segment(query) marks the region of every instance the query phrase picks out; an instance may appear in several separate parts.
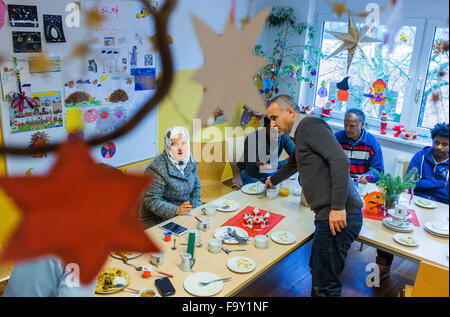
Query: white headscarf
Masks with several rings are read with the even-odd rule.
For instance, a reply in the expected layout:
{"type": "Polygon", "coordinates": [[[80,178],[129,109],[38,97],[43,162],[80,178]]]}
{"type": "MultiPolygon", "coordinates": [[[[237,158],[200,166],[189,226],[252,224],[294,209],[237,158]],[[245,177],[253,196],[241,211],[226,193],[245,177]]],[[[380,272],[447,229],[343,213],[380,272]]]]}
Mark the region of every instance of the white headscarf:
{"type": "Polygon", "coordinates": [[[169,159],[177,169],[184,173],[184,169],[186,168],[187,164],[190,160],[191,156],[190,147],[190,143],[189,132],[185,128],[178,126],[173,126],[166,131],[164,141],[164,145],[166,154],[169,159]],[[187,148],[186,153],[183,160],[179,160],[175,157],[171,151],[172,141],[176,136],[181,134],[184,137],[187,144],[187,148]]]}

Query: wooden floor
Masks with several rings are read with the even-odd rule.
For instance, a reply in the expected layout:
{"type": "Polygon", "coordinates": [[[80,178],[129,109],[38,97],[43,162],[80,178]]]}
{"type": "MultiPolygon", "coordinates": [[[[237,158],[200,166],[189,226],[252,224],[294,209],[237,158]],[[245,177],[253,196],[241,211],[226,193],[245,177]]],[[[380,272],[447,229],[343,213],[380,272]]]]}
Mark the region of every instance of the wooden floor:
{"type": "MultiPolygon", "coordinates": [[[[342,296],[349,297],[396,297],[399,288],[407,284],[413,285],[419,266],[418,264],[395,256],[391,269],[391,276],[380,282],[380,287],[374,287],[370,288],[366,286],[366,277],[371,273],[373,269],[366,270],[366,266],[370,263],[374,263],[376,256],[376,249],[365,245],[360,252],[360,242],[354,242],[351,247],[347,258],[345,268],[341,275],[341,280],[343,284],[342,296]]],[[[309,260],[311,252],[312,239],[311,240],[288,256],[279,263],[270,269],[247,287],[234,296],[239,297],[306,297],[310,296],[311,288],[311,276],[309,268],[309,260]]]]}

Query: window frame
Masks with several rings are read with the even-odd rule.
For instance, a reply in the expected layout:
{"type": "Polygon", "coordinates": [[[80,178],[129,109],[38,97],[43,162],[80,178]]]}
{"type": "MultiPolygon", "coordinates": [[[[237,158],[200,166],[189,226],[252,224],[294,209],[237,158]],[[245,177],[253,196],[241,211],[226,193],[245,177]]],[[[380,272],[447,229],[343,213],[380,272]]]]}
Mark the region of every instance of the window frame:
{"type": "MultiPolygon", "coordinates": [[[[412,105],[414,101],[414,94],[417,90],[417,80],[421,70],[419,61],[421,60],[424,48],[424,40],[428,40],[428,38],[424,39],[427,19],[425,18],[409,18],[405,17],[402,24],[416,27],[416,36],[414,42],[413,52],[411,59],[409,78],[406,84],[404,96],[404,101],[402,107],[402,112],[400,118],[400,122],[389,121],[389,126],[396,125],[404,125],[407,130],[416,130],[419,134],[424,131],[418,131],[418,127],[411,126],[411,112],[417,112],[417,119],[420,108],[421,98],[418,106],[415,102],[413,107],[408,107],[408,105],[412,105]]],[[[317,14],[315,23],[316,35],[314,45],[320,49],[322,48],[324,22],[328,21],[333,22],[348,22],[348,16],[343,14],[341,18],[328,14],[317,14]]],[[[371,127],[380,127],[380,119],[366,116],[366,126],[371,127]]],[[[343,122],[344,118],[344,113],[340,111],[333,112],[332,117],[338,121],[343,122]]],[[[309,96],[311,104],[315,106],[316,102],[317,94],[315,89],[312,97],[309,96]]],[[[356,24],[361,23],[365,23],[365,19],[357,16],[352,16],[356,24]]],[[[318,86],[319,73],[313,80],[316,88],[318,86]]],[[[321,60],[319,60],[317,69],[320,69],[321,60]]],[[[428,128],[423,134],[429,134],[428,128]]],[[[430,43],[432,42],[432,34],[431,36],[430,43]]]]}
{"type": "Polygon", "coordinates": [[[434,37],[436,28],[443,27],[448,28],[447,22],[443,19],[431,18],[426,20],[426,24],[424,32],[423,44],[421,50],[420,61],[417,67],[417,75],[415,79],[415,86],[416,88],[413,94],[418,94],[417,103],[413,96],[412,103],[414,110],[408,116],[408,120],[405,125],[420,134],[424,134],[429,135],[431,129],[429,128],[418,126],[418,119],[422,102],[423,94],[425,90],[427,75],[434,37]]]}

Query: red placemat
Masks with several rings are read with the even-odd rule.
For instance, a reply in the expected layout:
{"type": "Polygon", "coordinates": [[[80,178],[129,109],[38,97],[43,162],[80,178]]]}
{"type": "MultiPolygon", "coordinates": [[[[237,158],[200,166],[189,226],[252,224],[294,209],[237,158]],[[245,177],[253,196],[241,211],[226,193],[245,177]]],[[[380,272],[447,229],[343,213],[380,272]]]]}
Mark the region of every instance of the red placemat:
{"type": "MultiPolygon", "coordinates": [[[[241,211],[235,216],[226,221],[222,226],[235,226],[243,229],[247,232],[250,237],[253,237],[257,235],[264,235],[266,234],[286,216],[280,215],[269,211],[270,215],[269,217],[268,226],[260,230],[251,229],[244,225],[244,218],[245,214],[253,210],[255,207],[248,206],[241,211]]],[[[264,212],[267,212],[267,210],[259,209],[264,212]]]]}
{"type": "MultiPolygon", "coordinates": [[[[370,214],[367,213],[364,205],[362,209],[362,212],[364,218],[365,218],[382,221],[384,218],[391,217],[390,215],[384,216],[383,212],[381,211],[379,211],[376,215],[370,214]]],[[[419,227],[420,225],[416,214],[414,209],[408,209],[408,212],[410,212],[412,216],[411,221],[411,222],[414,226],[419,227]]]]}

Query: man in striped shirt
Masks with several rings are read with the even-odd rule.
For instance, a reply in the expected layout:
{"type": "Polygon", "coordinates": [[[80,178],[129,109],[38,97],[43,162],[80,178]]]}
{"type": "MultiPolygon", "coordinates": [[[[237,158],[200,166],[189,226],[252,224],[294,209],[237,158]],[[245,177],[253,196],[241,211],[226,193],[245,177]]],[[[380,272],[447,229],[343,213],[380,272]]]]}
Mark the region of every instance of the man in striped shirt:
{"type": "Polygon", "coordinates": [[[344,125],[344,129],[335,133],[335,136],[350,161],[350,174],[353,178],[357,178],[359,183],[366,184],[369,182],[376,182],[378,179],[377,175],[368,169],[371,167],[379,171],[384,172],[383,156],[382,154],[381,147],[376,137],[371,134],[364,129],[365,123],[365,114],[360,109],[350,109],[345,113],[344,125]]]}
{"type": "MultiPolygon", "coordinates": [[[[368,169],[371,167],[381,172],[384,172],[383,156],[380,145],[376,137],[371,134],[364,129],[365,123],[365,116],[364,112],[358,109],[348,109],[345,115],[344,122],[344,129],[335,133],[335,137],[350,161],[350,174],[353,178],[357,178],[359,183],[365,184],[378,181],[377,175],[368,169]]],[[[379,265],[380,279],[383,279],[389,276],[391,266],[394,256],[377,248],[377,252],[376,263],[379,265]]]]}

